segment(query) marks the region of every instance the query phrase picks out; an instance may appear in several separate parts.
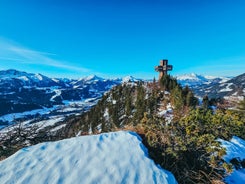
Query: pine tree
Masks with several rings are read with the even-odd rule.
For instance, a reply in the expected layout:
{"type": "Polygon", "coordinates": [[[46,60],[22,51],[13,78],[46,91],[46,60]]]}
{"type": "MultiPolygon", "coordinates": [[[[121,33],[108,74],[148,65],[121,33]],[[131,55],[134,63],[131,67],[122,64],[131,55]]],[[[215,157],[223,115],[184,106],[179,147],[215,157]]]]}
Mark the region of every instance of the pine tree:
{"type": "Polygon", "coordinates": [[[135,124],[139,123],[139,122],[143,117],[146,107],[145,100],[145,92],[144,88],[142,84],[138,84],[137,89],[137,98],[135,103],[135,107],[136,111],[134,119],[135,119],[135,123],[134,121],[135,124]]]}
{"type": "Polygon", "coordinates": [[[175,108],[176,111],[177,109],[177,111],[183,108],[184,104],[183,96],[182,95],[182,91],[180,87],[178,86],[177,86],[172,90],[171,95],[171,101],[175,108]]]}
{"type": "Polygon", "coordinates": [[[209,99],[207,95],[206,94],[203,98],[203,104],[202,106],[206,111],[209,107],[209,99]]]}
{"type": "Polygon", "coordinates": [[[186,105],[189,107],[193,107],[193,108],[198,104],[198,100],[194,95],[192,91],[190,91],[187,93],[186,100],[186,105]]]}
{"type": "Polygon", "coordinates": [[[129,87],[125,86],[125,95],[124,93],[125,97],[125,113],[127,117],[131,115],[132,113],[133,108],[132,99],[132,95],[131,91],[129,87]]]}
{"type": "Polygon", "coordinates": [[[182,92],[183,96],[186,97],[187,97],[188,93],[191,91],[188,86],[187,84],[183,89],[182,92]]]}

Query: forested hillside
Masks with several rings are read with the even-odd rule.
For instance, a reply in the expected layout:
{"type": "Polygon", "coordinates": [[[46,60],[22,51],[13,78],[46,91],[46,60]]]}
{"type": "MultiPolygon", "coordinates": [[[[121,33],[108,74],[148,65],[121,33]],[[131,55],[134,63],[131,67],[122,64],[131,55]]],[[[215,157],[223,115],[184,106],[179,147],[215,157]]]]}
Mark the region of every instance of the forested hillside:
{"type": "MultiPolygon", "coordinates": [[[[65,137],[71,137],[77,135],[94,134],[124,129],[129,129],[135,131],[141,135],[150,152],[150,156],[159,164],[164,168],[171,171],[180,183],[211,183],[217,181],[222,181],[226,174],[232,171],[233,167],[231,163],[227,163],[221,158],[226,152],[216,140],[220,138],[228,140],[234,135],[245,138],[245,117],[243,111],[238,111],[222,109],[215,109],[210,105],[215,105],[215,100],[209,100],[207,96],[204,96],[201,104],[199,104],[192,91],[187,87],[182,88],[172,76],[166,76],[161,80],[160,85],[154,81],[151,83],[140,82],[136,83],[123,84],[114,88],[104,96],[94,108],[80,117],[75,119],[70,119],[68,125],[63,131],[65,137]]],[[[240,107],[244,107],[241,102],[240,107]]]]}

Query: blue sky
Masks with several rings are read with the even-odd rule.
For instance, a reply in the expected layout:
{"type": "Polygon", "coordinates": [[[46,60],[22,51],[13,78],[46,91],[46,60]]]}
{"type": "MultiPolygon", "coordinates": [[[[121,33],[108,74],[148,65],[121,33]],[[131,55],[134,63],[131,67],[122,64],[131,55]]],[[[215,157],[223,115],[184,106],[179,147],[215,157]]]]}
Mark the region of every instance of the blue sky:
{"type": "Polygon", "coordinates": [[[140,78],[152,78],[159,75],[154,71],[154,66],[158,64],[160,59],[167,58],[174,67],[172,75],[191,73],[219,76],[234,76],[245,73],[245,1],[240,0],[160,0],[64,0],[0,0],[0,70],[12,68],[33,73],[40,73],[53,77],[61,77],[78,78],[89,75],[94,74],[104,77],[119,77],[130,75],[140,78]]]}

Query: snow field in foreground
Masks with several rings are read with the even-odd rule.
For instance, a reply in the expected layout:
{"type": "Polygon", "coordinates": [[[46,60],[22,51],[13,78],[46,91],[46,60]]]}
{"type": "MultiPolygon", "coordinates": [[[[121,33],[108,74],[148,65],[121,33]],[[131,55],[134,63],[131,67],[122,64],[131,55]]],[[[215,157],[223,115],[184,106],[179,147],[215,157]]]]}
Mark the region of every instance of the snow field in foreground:
{"type": "MultiPolygon", "coordinates": [[[[240,158],[240,160],[241,160],[245,159],[245,140],[238,138],[240,137],[233,136],[233,138],[229,141],[227,141],[220,139],[217,141],[221,142],[221,145],[226,148],[226,155],[224,156],[224,160],[227,162],[234,158],[240,158]]],[[[226,182],[232,184],[244,184],[245,182],[245,169],[241,169],[239,170],[235,170],[228,176],[225,179],[226,182]]]]}
{"type": "Polygon", "coordinates": [[[121,131],[117,132],[107,133],[98,135],[77,137],[54,142],[48,142],[25,148],[22,149],[7,159],[0,162],[0,183],[53,183],[80,183],[104,183],[106,184],[111,183],[115,184],[124,183],[140,184],[161,183],[177,183],[173,175],[169,172],[155,165],[155,164],[148,156],[147,150],[142,143],[140,138],[135,132],[129,132],[121,131]]]}

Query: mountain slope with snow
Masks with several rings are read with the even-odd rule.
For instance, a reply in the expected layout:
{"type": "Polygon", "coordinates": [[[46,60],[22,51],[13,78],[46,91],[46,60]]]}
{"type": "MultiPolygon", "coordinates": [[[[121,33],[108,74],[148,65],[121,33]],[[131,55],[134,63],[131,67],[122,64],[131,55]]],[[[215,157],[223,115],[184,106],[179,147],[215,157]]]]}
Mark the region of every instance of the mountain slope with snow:
{"type": "Polygon", "coordinates": [[[136,77],[131,76],[127,76],[122,79],[122,83],[135,82],[142,81],[139,79],[134,78],[136,77]]]}
{"type": "MultiPolygon", "coordinates": [[[[9,70],[4,70],[0,71],[0,128],[12,123],[5,118],[11,116],[15,119],[17,118],[16,114],[23,114],[22,118],[26,118],[25,114],[31,114],[28,112],[42,111],[46,109],[50,109],[49,114],[63,114],[58,110],[69,108],[69,109],[73,108],[72,114],[91,108],[91,102],[95,102],[92,105],[94,105],[101,98],[104,93],[112,88],[112,87],[121,83],[121,80],[106,80],[96,76],[91,76],[83,78],[79,80],[60,79],[50,78],[40,74],[34,74],[11,69],[9,70]],[[74,106],[78,107],[75,110],[74,107],[74,106]]],[[[67,111],[64,111],[63,115],[68,115],[67,111]]]]}
{"type": "Polygon", "coordinates": [[[34,74],[20,71],[12,69],[8,69],[10,70],[6,70],[0,71],[0,87],[8,86],[12,88],[17,88],[25,86],[28,87],[41,87],[60,86],[64,86],[64,82],[63,81],[58,79],[54,80],[41,74],[34,74]]]}
{"type": "Polygon", "coordinates": [[[202,97],[208,94],[209,98],[223,98],[231,102],[236,102],[243,99],[245,95],[245,73],[238,76],[232,78],[230,77],[218,77],[206,76],[198,75],[193,73],[191,74],[181,75],[176,77],[178,81],[182,86],[186,86],[187,85],[194,91],[197,96],[202,97]]]}
{"type": "Polygon", "coordinates": [[[243,96],[245,96],[245,73],[244,73],[229,80],[217,83],[212,83],[204,85],[194,86],[193,89],[195,93],[199,96],[203,96],[207,94],[210,98],[224,98],[230,101],[234,101],[236,102],[243,99],[243,96]]]}
{"type": "Polygon", "coordinates": [[[207,84],[215,84],[224,82],[228,80],[230,78],[222,77],[206,76],[200,75],[193,73],[190,74],[178,75],[177,74],[176,78],[178,81],[182,86],[186,86],[187,85],[191,87],[192,86],[202,85],[207,84]]]}
{"type": "MultiPolygon", "coordinates": [[[[118,85],[125,82],[125,78],[121,79],[104,79],[95,75],[93,75],[76,80],[52,78],[47,77],[41,74],[34,74],[20,71],[12,69],[8,70],[4,70],[0,71],[0,102],[3,106],[0,106],[0,116],[13,113],[18,113],[38,109],[49,108],[55,105],[64,105],[68,101],[83,101],[87,99],[99,99],[105,92],[109,90],[116,85],[118,85]]],[[[137,82],[138,80],[130,76],[126,82],[137,82]]]]}
{"type": "MultiPolygon", "coordinates": [[[[233,136],[233,138],[229,141],[227,141],[220,139],[217,141],[221,142],[221,145],[226,148],[226,155],[224,156],[224,160],[229,163],[231,160],[235,158],[242,161],[243,160],[245,159],[245,140],[235,136],[233,136]]],[[[242,169],[235,170],[225,178],[225,181],[229,184],[244,184],[245,182],[245,168],[240,168],[242,169]]]]}
{"type": "Polygon", "coordinates": [[[142,143],[140,138],[135,132],[122,132],[116,132],[90,136],[77,137],[55,142],[48,142],[25,148],[24,148],[5,160],[0,162],[0,183],[53,183],[99,183],[103,184],[114,183],[145,183],[149,184],[154,183],[169,183],[173,184],[177,183],[173,175],[169,172],[155,165],[155,164],[148,156],[147,150],[142,143]]]}

